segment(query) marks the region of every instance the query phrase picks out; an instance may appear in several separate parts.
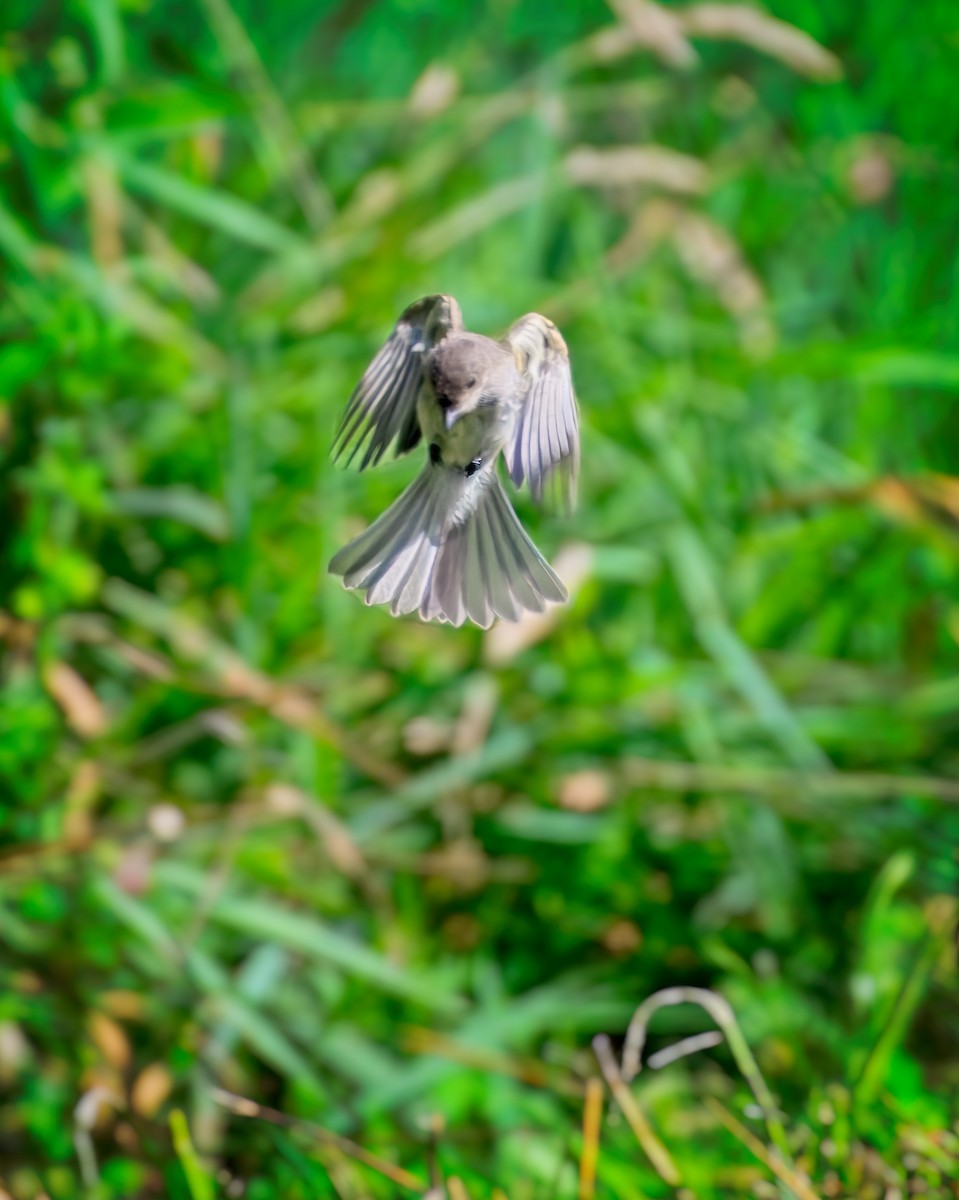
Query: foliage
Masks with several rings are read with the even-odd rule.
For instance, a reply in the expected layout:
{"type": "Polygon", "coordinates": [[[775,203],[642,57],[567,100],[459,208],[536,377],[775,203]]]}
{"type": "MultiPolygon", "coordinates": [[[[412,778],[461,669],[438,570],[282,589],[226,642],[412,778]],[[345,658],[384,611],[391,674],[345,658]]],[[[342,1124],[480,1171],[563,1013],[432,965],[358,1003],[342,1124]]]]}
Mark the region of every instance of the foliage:
{"type": "MultiPolygon", "coordinates": [[[[660,8],[641,0],[455,5],[228,0],[7,0],[0,15],[0,444],[4,513],[0,567],[0,1064],[2,1185],[12,1197],[392,1196],[402,1184],[446,1177],[449,1196],[587,1196],[594,1132],[580,1132],[596,1034],[622,1035],[635,1005],[660,987],[710,987],[728,1000],[742,1036],[640,1076],[631,1093],[683,1182],[677,1192],[615,1105],[602,1110],[597,1196],[955,1195],[959,1150],[950,1095],[959,1080],[954,991],[957,649],[957,408],[955,15],[951,4],[777,2],[775,15],[724,5],[660,8]],[[351,387],[404,304],[434,290],[454,292],[471,327],[492,334],[529,309],[554,317],[569,343],[584,420],[580,511],[567,520],[518,505],[534,536],[575,586],[574,602],[546,623],[481,632],[422,626],[362,607],[323,572],[331,552],[400,491],[415,461],[357,477],[329,465],[329,437],[351,387]],[[777,1108],[756,1107],[742,1049],[750,1046],[777,1108]],[[278,1124],[251,1118],[217,1088],[276,1110],[278,1124]]],[[[652,1050],[712,1027],[703,1010],[683,1004],[654,1018],[652,1050]]]]}

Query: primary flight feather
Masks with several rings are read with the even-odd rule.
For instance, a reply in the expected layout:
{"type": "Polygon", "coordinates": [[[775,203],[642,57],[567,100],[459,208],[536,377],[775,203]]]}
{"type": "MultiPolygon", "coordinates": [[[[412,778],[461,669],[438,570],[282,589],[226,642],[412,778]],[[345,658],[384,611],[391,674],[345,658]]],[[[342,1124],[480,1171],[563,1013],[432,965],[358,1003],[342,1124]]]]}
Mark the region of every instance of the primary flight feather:
{"type": "Polygon", "coordinates": [[[389,340],[372,361],[350,399],[334,440],[334,458],[359,459],[360,470],[379,462],[386,453],[404,454],[423,441],[428,455],[423,471],[386,512],[331,559],[330,572],[343,577],[345,587],[363,589],[368,604],[388,603],[394,616],[417,611],[422,619],[461,625],[467,619],[486,629],[496,617],[511,620],[567,599],[566,589],[524,531],[499,480],[496,463],[501,453],[514,485],[526,483],[537,502],[548,492],[573,505],[579,462],[578,414],[566,344],[553,323],[535,312],[518,319],[500,342],[465,331],[459,306],[450,295],[432,295],[415,302],[402,313],[389,340]]]}

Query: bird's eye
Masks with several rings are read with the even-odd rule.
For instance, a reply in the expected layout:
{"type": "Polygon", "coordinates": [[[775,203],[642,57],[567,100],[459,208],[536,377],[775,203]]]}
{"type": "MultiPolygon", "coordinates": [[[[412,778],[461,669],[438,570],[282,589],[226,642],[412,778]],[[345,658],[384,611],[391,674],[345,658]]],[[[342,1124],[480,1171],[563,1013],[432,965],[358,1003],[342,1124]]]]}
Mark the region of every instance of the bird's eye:
{"type": "Polygon", "coordinates": [[[473,388],[476,384],[476,378],[471,376],[467,382],[467,388],[473,388]]]}

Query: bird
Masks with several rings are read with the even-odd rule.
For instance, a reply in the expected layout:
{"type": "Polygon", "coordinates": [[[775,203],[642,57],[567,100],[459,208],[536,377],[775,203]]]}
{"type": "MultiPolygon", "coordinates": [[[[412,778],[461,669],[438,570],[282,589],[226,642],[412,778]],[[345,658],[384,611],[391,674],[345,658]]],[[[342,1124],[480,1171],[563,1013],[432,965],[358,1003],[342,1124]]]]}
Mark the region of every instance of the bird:
{"type": "Polygon", "coordinates": [[[501,456],[514,486],[526,483],[535,502],[550,498],[570,511],[575,503],[580,454],[579,417],[566,342],[552,321],[536,312],[524,315],[498,341],[466,330],[459,305],[451,295],[434,294],[415,301],[402,312],[388,340],[372,360],[352,394],[333,439],[333,460],[359,461],[360,471],[377,464],[388,452],[398,457],[425,443],[427,457],[421,473],[377,520],[331,558],[329,573],[342,577],[345,588],[363,590],[367,605],[388,604],[394,617],[416,612],[421,620],[460,626],[467,620],[486,630],[497,617],[510,622],[568,600],[566,588],[525,532],[502,485],[497,464],[501,456]]]}

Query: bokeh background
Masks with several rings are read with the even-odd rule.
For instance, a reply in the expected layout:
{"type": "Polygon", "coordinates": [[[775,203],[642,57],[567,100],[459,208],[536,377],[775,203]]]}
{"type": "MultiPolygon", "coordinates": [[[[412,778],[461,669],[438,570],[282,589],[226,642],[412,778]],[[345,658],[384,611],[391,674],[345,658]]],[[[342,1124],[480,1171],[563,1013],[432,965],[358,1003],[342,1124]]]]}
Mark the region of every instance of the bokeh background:
{"type": "MultiPolygon", "coordinates": [[[[0,1188],[4,1197],[384,1197],[420,1191],[467,1197],[877,1197],[959,1195],[955,946],[959,777],[957,147],[959,20],[952,0],[663,6],[642,0],[444,5],[417,0],[5,0],[0,13],[0,1188]],[[330,554],[396,497],[420,465],[409,460],[360,476],[330,466],[330,434],[355,382],[405,304],[436,290],[455,294],[471,328],[494,335],[529,309],[552,316],[569,342],[584,426],[581,504],[570,520],[516,505],[575,596],[546,621],[482,632],[425,626],[366,608],[324,573],[330,554]],[[592,1038],[608,1034],[616,1054],[633,1008],[659,988],[709,987],[727,1000],[772,1095],[763,1114],[736,1039],[642,1072],[632,1092],[668,1159],[599,1092],[592,1038]],[[232,1111],[217,1087],[283,1114],[294,1128],[232,1111]]],[[[681,1004],[653,1017],[650,1051],[715,1027],[703,1008],[681,1004]]]]}

